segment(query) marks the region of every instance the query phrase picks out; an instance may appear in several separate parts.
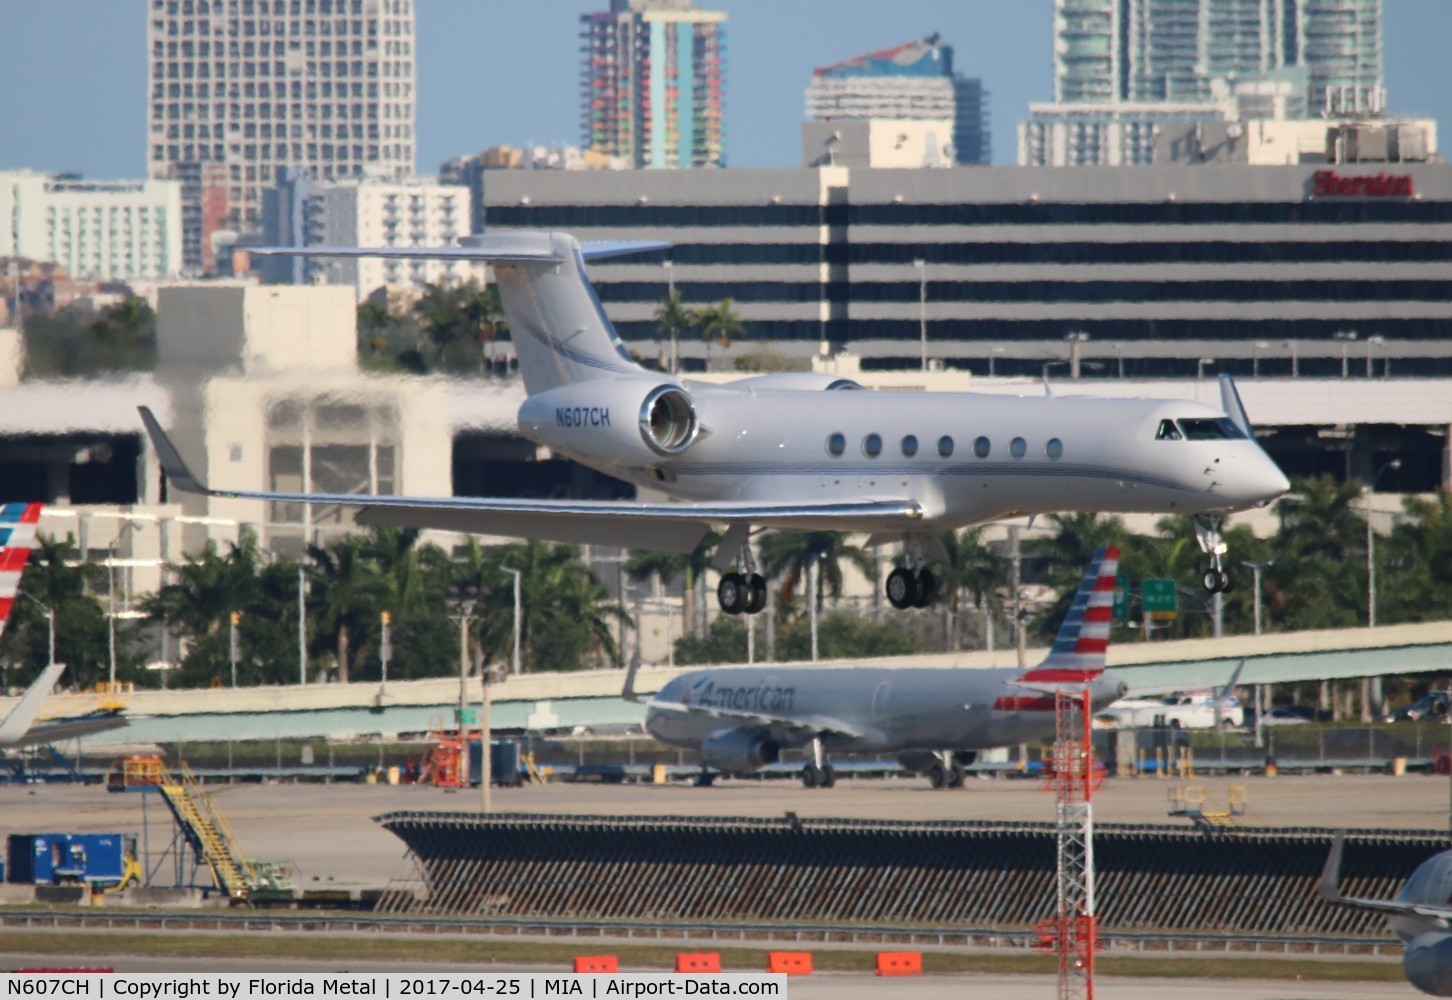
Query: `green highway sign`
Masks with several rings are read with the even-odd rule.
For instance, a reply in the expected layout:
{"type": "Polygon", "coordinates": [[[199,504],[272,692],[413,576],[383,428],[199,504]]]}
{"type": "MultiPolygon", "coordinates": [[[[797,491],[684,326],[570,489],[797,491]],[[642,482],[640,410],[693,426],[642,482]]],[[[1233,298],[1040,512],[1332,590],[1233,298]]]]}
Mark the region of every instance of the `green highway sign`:
{"type": "Polygon", "coordinates": [[[1156,579],[1148,578],[1142,581],[1142,604],[1145,614],[1153,619],[1171,619],[1177,616],[1177,593],[1175,579],[1156,579]]]}
{"type": "Polygon", "coordinates": [[[1120,574],[1116,579],[1113,605],[1112,622],[1120,624],[1127,622],[1129,615],[1129,582],[1127,576],[1120,574]]]}

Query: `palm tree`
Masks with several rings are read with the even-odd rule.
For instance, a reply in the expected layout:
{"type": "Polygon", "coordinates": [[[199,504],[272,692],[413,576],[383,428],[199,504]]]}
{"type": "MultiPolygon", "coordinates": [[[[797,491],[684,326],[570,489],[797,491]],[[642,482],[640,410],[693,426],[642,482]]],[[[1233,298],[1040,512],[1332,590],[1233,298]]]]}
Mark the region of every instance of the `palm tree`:
{"type": "Polygon", "coordinates": [[[654,577],[663,585],[679,576],[682,581],[683,611],[682,636],[694,636],[697,630],[696,611],[698,585],[705,579],[705,574],[721,536],[719,532],[709,529],[691,553],[644,552],[633,555],[626,563],[625,570],[632,581],[639,583],[654,577]]]}
{"type": "Polygon", "coordinates": [[[975,607],[982,610],[1000,588],[1006,588],[1010,583],[1010,560],[983,542],[986,526],[980,526],[959,532],[944,532],[940,537],[948,557],[946,562],[937,565],[939,591],[951,617],[948,628],[947,647],[950,651],[959,648],[959,612],[964,594],[971,596],[975,607]]]}
{"type": "Polygon", "coordinates": [[[423,296],[413,305],[413,311],[420,321],[424,338],[432,347],[437,368],[456,373],[477,374],[483,371],[485,345],[496,338],[505,326],[497,288],[482,288],[477,281],[470,280],[456,284],[427,284],[423,296]]]}
{"type": "Polygon", "coordinates": [[[848,544],[846,533],[820,531],[816,532],[773,532],[766,535],[759,548],[763,575],[782,578],[781,592],[783,604],[791,605],[794,601],[795,590],[812,563],[819,563],[820,581],[817,597],[818,609],[822,607],[825,595],[829,594],[834,600],[840,598],[844,580],[841,564],[845,559],[871,580],[876,574],[876,560],[862,548],[848,544]]]}
{"type": "Polygon", "coordinates": [[[697,312],[683,306],[680,289],[672,288],[660,302],[655,313],[657,328],[660,332],[668,335],[670,343],[670,357],[673,367],[676,361],[676,342],[678,332],[693,329],[697,321],[697,312]]]}
{"type": "Polygon", "coordinates": [[[1395,569],[1381,578],[1381,602],[1378,607],[1379,619],[1384,612],[1387,621],[1423,621],[1443,618],[1452,604],[1452,493],[1441,491],[1431,498],[1408,497],[1403,500],[1403,509],[1406,515],[1393,529],[1385,550],[1385,564],[1395,569]]]}
{"type": "MultiPolygon", "coordinates": [[[[18,592],[31,598],[18,597],[12,608],[9,624],[0,643],[0,661],[26,664],[28,678],[38,674],[49,658],[50,627],[37,601],[54,612],[57,661],[67,663],[66,682],[82,688],[106,677],[109,668],[108,627],[105,608],[91,593],[86,581],[96,567],[79,563],[79,554],[73,539],[38,535],[19,584],[18,592]]],[[[132,624],[118,622],[118,665],[128,674],[134,665],[132,624]]]]}
{"type": "Polygon", "coordinates": [[[1040,636],[1051,638],[1065,615],[1087,566],[1099,548],[1110,545],[1124,546],[1129,537],[1121,517],[1105,517],[1092,513],[1050,514],[1046,520],[1058,529],[1051,537],[1031,539],[1024,547],[1028,553],[1043,559],[1046,564],[1046,582],[1058,595],[1053,604],[1042,610],[1033,623],[1033,628],[1040,636]]]}
{"type": "Polygon", "coordinates": [[[322,546],[310,546],[312,591],[317,603],[317,609],[310,611],[310,617],[318,623],[319,633],[335,636],[334,648],[340,684],[349,682],[352,651],[371,635],[389,588],[386,578],[370,555],[370,540],[360,536],[347,536],[322,546]]]}
{"type": "MultiPolygon", "coordinates": [[[[609,602],[609,594],[591,569],[580,559],[578,547],[533,541],[503,547],[499,552],[500,563],[521,571],[521,640],[527,662],[542,670],[578,670],[601,658],[611,665],[619,665],[620,653],[611,631],[611,621],[631,622],[623,607],[609,602]]],[[[497,600],[509,591],[502,587],[495,591],[497,600]]]]}
{"type": "Polygon", "coordinates": [[[1340,484],[1328,476],[1297,480],[1290,494],[1276,502],[1274,509],[1282,524],[1274,544],[1274,566],[1266,573],[1270,583],[1287,597],[1282,621],[1291,628],[1336,628],[1364,624],[1366,584],[1365,521],[1358,509],[1362,483],[1354,479],[1340,484]],[[1311,593],[1306,581],[1315,581],[1314,600],[1296,601],[1290,595],[1311,593]]]}
{"type": "Polygon", "coordinates": [[[733,308],[733,298],[727,297],[716,304],[700,307],[693,312],[694,326],[698,328],[707,345],[707,369],[710,369],[710,345],[715,342],[728,349],[731,345],[733,336],[738,337],[745,333],[745,327],[740,318],[733,308]]]}

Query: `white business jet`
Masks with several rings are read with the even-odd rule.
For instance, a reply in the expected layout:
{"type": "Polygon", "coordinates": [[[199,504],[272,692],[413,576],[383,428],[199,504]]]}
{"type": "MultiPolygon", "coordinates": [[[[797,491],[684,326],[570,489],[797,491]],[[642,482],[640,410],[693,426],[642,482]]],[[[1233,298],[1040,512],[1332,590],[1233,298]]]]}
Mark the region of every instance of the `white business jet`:
{"type": "Polygon", "coordinates": [[[522,436],[600,472],[668,495],[669,502],[609,502],[244,491],[212,488],[192,475],[149,411],[141,414],[171,486],[184,491],[263,500],[359,506],[359,524],[424,528],[675,552],[691,552],[713,526],[726,528],[714,562],[723,572],[717,598],[726,613],[756,613],[766,605],[766,587],[752,556],[751,534],[763,529],[866,532],[871,545],[903,540],[906,560],[885,582],[894,607],[926,606],[938,589],[926,563],[940,552],[937,533],[1007,517],[1061,511],[1191,514],[1208,560],[1203,582],[1211,591],[1229,589],[1220,524],[1225,514],[1267,504],[1290,488],[1286,478],[1256,442],[1232,381],[1222,375],[1220,409],[1185,400],[1099,399],[1044,394],[1022,398],[968,393],[868,392],[849,379],[813,373],[764,374],[717,386],[648,370],[635,363],[615,332],[586,276],[586,261],[670,246],[659,242],[580,243],[566,233],[521,231],[467,237],[455,248],[266,248],[249,253],[487,261],[492,264],[528,395],[517,416],[522,436]]]}

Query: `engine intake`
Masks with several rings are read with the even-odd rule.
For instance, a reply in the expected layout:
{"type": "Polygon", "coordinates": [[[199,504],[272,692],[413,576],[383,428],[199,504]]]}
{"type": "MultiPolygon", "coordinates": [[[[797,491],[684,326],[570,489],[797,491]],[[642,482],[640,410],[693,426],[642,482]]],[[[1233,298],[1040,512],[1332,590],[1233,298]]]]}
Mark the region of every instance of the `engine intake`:
{"type": "Polygon", "coordinates": [[[700,429],[693,402],[685,391],[675,386],[663,385],[650,392],[641,404],[639,422],[642,437],[648,446],[661,455],[675,455],[681,453],[693,443],[700,429]]]}
{"type": "Polygon", "coordinates": [[[779,760],[780,748],[776,742],[743,729],[720,731],[709,736],[702,742],[700,751],[703,761],[707,766],[726,773],[740,773],[754,771],[779,760]]]}

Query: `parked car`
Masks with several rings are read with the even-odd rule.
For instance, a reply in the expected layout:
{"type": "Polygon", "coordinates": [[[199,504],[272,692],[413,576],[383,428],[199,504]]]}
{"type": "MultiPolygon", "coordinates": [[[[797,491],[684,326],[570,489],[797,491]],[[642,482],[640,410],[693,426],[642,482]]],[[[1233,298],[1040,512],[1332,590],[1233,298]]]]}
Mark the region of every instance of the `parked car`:
{"type": "Polygon", "coordinates": [[[1388,717],[1388,721],[1444,721],[1448,718],[1449,710],[1452,706],[1452,692],[1444,691],[1432,691],[1410,705],[1398,709],[1388,717]]]}

